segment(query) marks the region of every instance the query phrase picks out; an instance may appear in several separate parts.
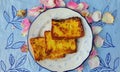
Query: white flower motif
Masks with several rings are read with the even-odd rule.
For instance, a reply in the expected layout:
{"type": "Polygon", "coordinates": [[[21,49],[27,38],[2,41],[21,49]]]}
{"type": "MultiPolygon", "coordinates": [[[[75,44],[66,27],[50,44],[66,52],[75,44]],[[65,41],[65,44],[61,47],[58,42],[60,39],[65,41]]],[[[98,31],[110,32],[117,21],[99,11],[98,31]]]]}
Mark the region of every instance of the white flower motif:
{"type": "Polygon", "coordinates": [[[93,35],[94,34],[98,34],[102,31],[102,27],[100,26],[92,26],[93,35]]]}
{"type": "Polygon", "coordinates": [[[88,60],[88,63],[91,69],[98,67],[100,63],[99,57],[97,56],[93,57],[88,60]]]}
{"type": "Polygon", "coordinates": [[[102,46],[104,41],[104,39],[97,35],[96,34],[94,41],[95,46],[98,48],[102,46]]]}
{"type": "Polygon", "coordinates": [[[102,15],[100,11],[96,11],[92,14],[92,18],[94,22],[96,22],[102,19],[101,18],[102,15]]]}
{"type": "Polygon", "coordinates": [[[112,24],[114,22],[114,18],[112,14],[108,12],[107,11],[104,15],[103,13],[102,22],[104,22],[110,24],[112,24]]]}

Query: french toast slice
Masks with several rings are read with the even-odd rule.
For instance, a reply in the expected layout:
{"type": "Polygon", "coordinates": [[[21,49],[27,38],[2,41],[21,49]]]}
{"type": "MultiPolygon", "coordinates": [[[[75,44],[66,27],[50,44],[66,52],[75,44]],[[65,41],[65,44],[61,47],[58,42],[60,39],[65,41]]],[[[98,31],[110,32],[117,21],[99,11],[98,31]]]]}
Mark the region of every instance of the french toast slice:
{"type": "Polygon", "coordinates": [[[37,61],[46,59],[46,53],[45,52],[46,48],[45,37],[38,37],[34,38],[31,38],[30,41],[33,51],[34,55],[34,59],[37,61]]]}
{"type": "Polygon", "coordinates": [[[84,31],[81,19],[78,17],[71,17],[66,19],[62,19],[56,20],[57,19],[52,19],[52,28],[51,33],[52,31],[52,37],[55,39],[59,39],[63,38],[67,39],[76,38],[83,37],[84,35],[84,31]]]}
{"type": "Polygon", "coordinates": [[[66,54],[75,53],[77,50],[76,39],[67,39],[55,40],[53,39],[50,31],[45,31],[45,35],[46,47],[47,48],[46,51],[47,54],[50,59],[52,59],[57,58],[55,59],[60,58],[66,57],[65,56],[66,54]]]}

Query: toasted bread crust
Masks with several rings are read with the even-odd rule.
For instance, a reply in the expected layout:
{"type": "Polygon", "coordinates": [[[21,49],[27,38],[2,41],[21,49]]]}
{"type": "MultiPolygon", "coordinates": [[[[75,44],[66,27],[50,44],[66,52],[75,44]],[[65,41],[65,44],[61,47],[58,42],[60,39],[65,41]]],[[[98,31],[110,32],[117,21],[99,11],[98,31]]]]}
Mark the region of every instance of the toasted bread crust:
{"type": "Polygon", "coordinates": [[[36,61],[43,60],[46,58],[46,52],[45,54],[46,47],[45,38],[43,37],[38,37],[34,38],[31,38],[30,41],[33,51],[34,55],[34,58],[36,61]]]}
{"type": "Polygon", "coordinates": [[[64,40],[66,39],[59,40],[55,40],[53,39],[50,31],[45,31],[45,37],[46,41],[45,39],[46,43],[46,49],[47,47],[46,52],[48,56],[49,58],[50,56],[50,59],[62,58],[65,57],[66,54],[75,53],[77,50],[76,40],[74,39],[64,40]],[[72,47],[71,48],[71,46],[72,46],[72,47]]]}
{"type": "Polygon", "coordinates": [[[52,31],[52,37],[55,39],[64,39],[62,38],[66,39],[70,39],[82,37],[84,36],[84,31],[81,19],[78,17],[70,17],[72,18],[63,19],[55,20],[57,19],[52,19],[52,28],[51,33],[52,31]]]}
{"type": "Polygon", "coordinates": [[[46,59],[55,59],[64,58],[66,54],[75,53],[77,50],[77,46],[76,39],[72,39],[66,40],[68,39],[58,40],[54,40],[53,41],[52,36],[50,31],[46,31],[45,33],[45,37],[41,37],[31,38],[30,41],[33,51],[34,55],[34,59],[37,61],[43,60],[46,59]],[[62,43],[64,44],[60,47],[57,47],[55,46],[59,46],[61,42],[62,43]],[[53,44],[50,42],[48,41],[52,40],[54,44],[53,44]],[[53,46],[50,48],[48,43],[51,43],[49,44],[53,46]],[[50,39],[48,38],[46,37],[50,37],[50,39]],[[74,48],[71,48],[71,46],[72,46],[74,48]],[[73,46],[71,45],[75,45],[73,46]],[[46,40],[47,39],[49,40],[46,40]]]}

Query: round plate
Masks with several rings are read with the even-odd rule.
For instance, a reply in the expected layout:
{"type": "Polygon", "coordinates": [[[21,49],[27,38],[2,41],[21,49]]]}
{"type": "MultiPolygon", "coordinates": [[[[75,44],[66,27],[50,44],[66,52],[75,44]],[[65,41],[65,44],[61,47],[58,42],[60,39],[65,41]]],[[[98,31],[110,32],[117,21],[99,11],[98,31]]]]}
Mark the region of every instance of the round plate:
{"type": "Polygon", "coordinates": [[[55,9],[50,9],[40,14],[33,23],[30,28],[28,40],[29,44],[29,49],[32,54],[33,57],[33,53],[29,40],[31,38],[40,36],[44,36],[44,31],[49,30],[51,30],[51,19],[63,19],[71,17],[76,17],[76,16],[81,18],[85,33],[85,36],[81,38],[77,39],[77,52],[72,54],[68,54],[65,58],[63,58],[56,60],[49,60],[37,61],[38,64],[52,71],[65,71],[69,70],[74,69],[81,65],[88,57],[92,48],[92,41],[93,37],[92,32],[90,27],[84,18],[78,13],[70,9],[66,8],[53,8],[55,9]]]}

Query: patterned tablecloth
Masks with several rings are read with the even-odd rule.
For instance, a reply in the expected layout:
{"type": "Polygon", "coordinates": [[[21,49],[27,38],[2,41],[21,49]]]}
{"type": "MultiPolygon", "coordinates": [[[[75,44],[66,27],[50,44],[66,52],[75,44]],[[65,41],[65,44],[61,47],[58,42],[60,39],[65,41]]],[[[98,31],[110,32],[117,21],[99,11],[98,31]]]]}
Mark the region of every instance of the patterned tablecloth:
{"type": "MultiPolygon", "coordinates": [[[[39,0],[0,0],[0,72],[50,72],[50,71],[43,68],[36,63],[29,52],[25,50],[27,45],[27,36],[23,36],[21,33],[22,28],[20,24],[22,20],[22,18],[16,18],[16,11],[22,9],[30,9],[33,7],[41,5],[39,0]]],[[[120,8],[119,10],[120,4],[120,0],[73,0],[76,2],[85,2],[89,4],[89,9],[87,9],[91,12],[94,12],[95,9],[102,12],[102,13],[106,11],[113,13],[115,19],[114,23],[110,25],[108,24],[101,23],[99,22],[95,24],[98,25],[102,27],[103,29],[103,30],[99,35],[105,40],[103,46],[100,48],[98,48],[96,49],[100,60],[100,65],[98,68],[90,69],[89,64],[88,66],[87,60],[84,64],[84,67],[83,72],[120,72],[120,61],[119,63],[120,57],[120,35],[120,8]]],[[[69,72],[75,72],[80,71],[76,69],[71,71],[69,72]]],[[[70,0],[65,0],[65,2],[68,2],[70,0]]],[[[32,20],[34,19],[33,17],[32,20]]]]}

